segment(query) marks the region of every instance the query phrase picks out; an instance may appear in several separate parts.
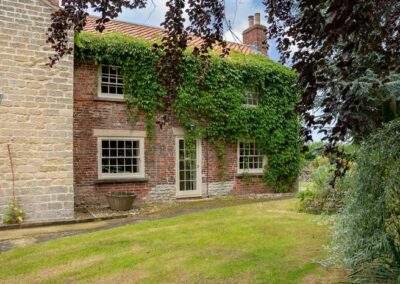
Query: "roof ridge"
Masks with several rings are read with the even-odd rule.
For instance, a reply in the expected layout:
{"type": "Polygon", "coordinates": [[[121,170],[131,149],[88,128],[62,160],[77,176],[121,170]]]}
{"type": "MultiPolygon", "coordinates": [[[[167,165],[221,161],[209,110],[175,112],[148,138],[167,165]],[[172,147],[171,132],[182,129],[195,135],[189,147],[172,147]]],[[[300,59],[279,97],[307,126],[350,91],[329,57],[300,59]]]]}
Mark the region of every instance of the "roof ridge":
{"type": "MultiPolygon", "coordinates": [[[[150,25],[140,24],[126,21],[117,19],[112,19],[108,22],[114,22],[131,25],[132,26],[140,26],[142,27],[155,29],[161,32],[164,32],[165,30],[164,28],[150,25]]],[[[242,43],[242,42],[226,41],[228,43],[237,45],[245,47],[251,47],[250,45],[242,43]]],[[[88,18],[91,18],[95,20],[100,19],[100,17],[89,15],[88,18]]],[[[200,38],[196,36],[196,37],[200,39],[200,38]]],[[[193,38],[192,40],[194,40],[193,38]]]]}
{"type": "MultiPolygon", "coordinates": [[[[159,27],[151,25],[140,24],[126,21],[117,19],[110,19],[110,21],[117,22],[125,24],[133,25],[137,26],[141,26],[147,28],[151,28],[156,29],[162,31],[166,30],[161,27],[159,27]]],[[[95,19],[99,19],[101,18],[96,16],[90,15],[87,17],[95,19]]]]}

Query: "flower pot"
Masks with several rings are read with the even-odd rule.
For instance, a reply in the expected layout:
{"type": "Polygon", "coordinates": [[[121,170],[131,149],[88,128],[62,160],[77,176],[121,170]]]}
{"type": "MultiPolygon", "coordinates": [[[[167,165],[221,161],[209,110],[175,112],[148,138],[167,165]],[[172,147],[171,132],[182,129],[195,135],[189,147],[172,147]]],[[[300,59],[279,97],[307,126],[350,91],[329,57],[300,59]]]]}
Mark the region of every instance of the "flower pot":
{"type": "Polygon", "coordinates": [[[125,192],[112,192],[107,195],[107,199],[110,207],[112,210],[121,211],[125,211],[129,210],[133,208],[133,202],[136,197],[137,196],[133,193],[125,192]]]}

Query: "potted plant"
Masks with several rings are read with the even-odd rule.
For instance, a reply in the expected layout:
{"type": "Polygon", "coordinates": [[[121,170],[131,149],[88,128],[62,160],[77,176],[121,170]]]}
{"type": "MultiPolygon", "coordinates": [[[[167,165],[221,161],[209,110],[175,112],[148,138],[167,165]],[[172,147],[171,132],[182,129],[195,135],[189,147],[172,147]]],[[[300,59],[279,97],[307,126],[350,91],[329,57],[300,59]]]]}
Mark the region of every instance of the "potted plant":
{"type": "Polygon", "coordinates": [[[107,198],[110,208],[113,210],[121,211],[125,211],[129,210],[133,208],[133,201],[135,200],[136,196],[133,192],[110,192],[107,194],[107,198]]]}

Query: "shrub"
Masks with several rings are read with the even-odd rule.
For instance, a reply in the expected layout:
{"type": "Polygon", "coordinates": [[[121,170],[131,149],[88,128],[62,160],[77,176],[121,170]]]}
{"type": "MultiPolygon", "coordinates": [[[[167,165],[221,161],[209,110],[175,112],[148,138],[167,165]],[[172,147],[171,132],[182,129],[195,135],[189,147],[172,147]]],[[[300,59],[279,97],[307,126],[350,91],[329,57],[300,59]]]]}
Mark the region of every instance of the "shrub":
{"type": "Polygon", "coordinates": [[[336,221],[332,243],[332,249],[333,257],[352,270],[355,278],[359,281],[373,282],[400,281],[400,144],[400,119],[387,125],[363,144],[357,158],[357,170],[354,180],[354,190],[349,191],[345,199],[345,206],[336,221]]]}
{"type": "Polygon", "coordinates": [[[352,177],[352,170],[349,171],[346,176],[338,180],[334,189],[330,184],[334,171],[334,166],[330,164],[329,159],[323,156],[318,156],[315,160],[311,162],[308,168],[311,168],[312,173],[309,181],[306,186],[305,190],[299,192],[297,196],[300,201],[300,211],[315,214],[319,214],[323,213],[330,214],[338,212],[343,207],[343,201],[346,191],[349,190],[352,177]]]}
{"type": "Polygon", "coordinates": [[[323,203],[318,192],[313,191],[309,189],[305,189],[307,190],[300,191],[297,195],[300,201],[300,211],[303,212],[314,214],[319,214],[322,212],[323,208],[323,203]]]}
{"type": "Polygon", "coordinates": [[[11,201],[4,215],[3,219],[3,223],[8,224],[18,224],[22,223],[25,217],[25,215],[22,209],[16,201],[11,201]]]}
{"type": "Polygon", "coordinates": [[[314,161],[315,159],[323,154],[324,146],[323,142],[315,142],[305,145],[306,149],[303,154],[303,157],[306,163],[314,161]]]}

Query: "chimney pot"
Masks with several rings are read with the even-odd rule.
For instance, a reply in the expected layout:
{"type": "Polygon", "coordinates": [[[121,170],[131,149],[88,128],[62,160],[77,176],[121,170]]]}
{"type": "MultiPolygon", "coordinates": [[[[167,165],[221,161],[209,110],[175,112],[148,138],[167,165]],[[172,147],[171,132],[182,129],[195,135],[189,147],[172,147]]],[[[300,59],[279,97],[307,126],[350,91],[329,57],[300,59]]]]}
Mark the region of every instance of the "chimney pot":
{"type": "Polygon", "coordinates": [[[260,13],[255,13],[255,23],[256,25],[260,25],[260,13]]]}
{"type": "Polygon", "coordinates": [[[248,19],[249,23],[249,27],[253,27],[254,25],[254,16],[249,16],[248,19]]]}
{"type": "Polygon", "coordinates": [[[255,13],[255,15],[252,15],[248,17],[249,23],[249,28],[245,29],[243,32],[243,43],[247,45],[252,47],[259,52],[264,55],[267,55],[268,48],[267,39],[267,27],[261,24],[261,20],[260,13],[255,13]]]}

